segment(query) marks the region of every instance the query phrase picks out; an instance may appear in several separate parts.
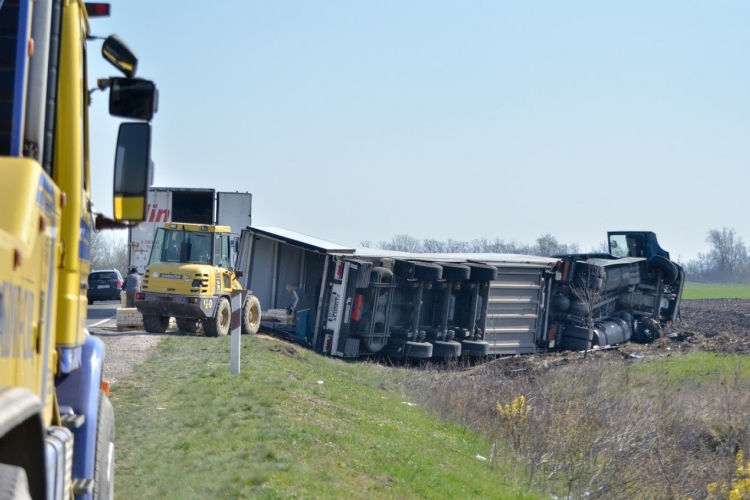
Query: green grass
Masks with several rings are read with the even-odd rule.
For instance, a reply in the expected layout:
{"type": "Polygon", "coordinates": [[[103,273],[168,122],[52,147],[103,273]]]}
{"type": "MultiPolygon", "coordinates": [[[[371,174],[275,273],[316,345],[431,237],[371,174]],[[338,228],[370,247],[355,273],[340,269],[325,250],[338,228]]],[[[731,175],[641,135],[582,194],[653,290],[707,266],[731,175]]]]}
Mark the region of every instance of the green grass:
{"type": "Polygon", "coordinates": [[[526,473],[509,459],[499,459],[493,469],[488,462],[475,459],[476,455],[490,456],[490,443],[464,428],[440,421],[420,407],[407,405],[398,388],[404,371],[361,362],[349,363],[321,356],[286,343],[255,337],[242,338],[242,374],[234,376],[229,373],[229,338],[211,339],[200,337],[170,337],[160,343],[151,359],[137,368],[134,378],[113,385],[112,396],[117,418],[116,485],[118,498],[344,498],[348,499],[425,498],[538,498],[515,484],[522,484],[526,473]]]}
{"type": "Polygon", "coordinates": [[[691,300],[692,299],[750,299],[750,285],[718,284],[709,284],[687,283],[684,288],[683,293],[683,299],[691,300]]]}
{"type": "Polygon", "coordinates": [[[697,351],[689,354],[669,357],[634,365],[632,369],[636,376],[643,375],[645,379],[652,379],[656,375],[661,375],[671,382],[680,383],[698,380],[712,380],[719,381],[737,377],[745,380],[750,379],[750,357],[742,355],[731,355],[719,354],[703,351],[697,351]]]}

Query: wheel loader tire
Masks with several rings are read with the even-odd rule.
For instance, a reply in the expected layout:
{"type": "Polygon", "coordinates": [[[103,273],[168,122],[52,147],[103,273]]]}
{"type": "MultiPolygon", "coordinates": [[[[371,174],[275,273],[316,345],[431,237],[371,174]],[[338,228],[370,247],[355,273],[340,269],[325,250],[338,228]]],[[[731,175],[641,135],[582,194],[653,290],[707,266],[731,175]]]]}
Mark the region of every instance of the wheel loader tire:
{"type": "Polygon", "coordinates": [[[143,315],[143,322],[146,332],[151,333],[156,333],[160,334],[165,333],[169,326],[170,321],[170,317],[166,316],[150,315],[143,315]]]}
{"type": "Polygon", "coordinates": [[[662,277],[664,284],[669,285],[673,284],[679,278],[679,271],[675,264],[665,257],[658,255],[654,255],[649,258],[647,262],[649,267],[661,270],[662,272],[662,277]]]}
{"type": "Polygon", "coordinates": [[[471,268],[470,279],[472,281],[477,281],[479,282],[496,280],[497,276],[497,268],[493,266],[488,265],[471,263],[466,265],[471,268]]]}
{"type": "Polygon", "coordinates": [[[97,424],[97,436],[95,460],[94,481],[93,500],[114,500],[114,471],[115,433],[114,411],[111,403],[103,391],[100,391],[100,397],[97,424]]]}
{"type": "Polygon", "coordinates": [[[433,341],[433,347],[432,358],[456,358],[460,356],[462,350],[460,342],[442,341],[433,341]]]}
{"type": "Polygon", "coordinates": [[[459,264],[441,263],[442,271],[442,278],[449,281],[456,282],[464,281],[470,279],[471,270],[468,266],[459,264]]]}
{"type": "Polygon", "coordinates": [[[253,295],[250,295],[245,302],[242,313],[241,333],[246,334],[253,335],[257,333],[259,329],[261,320],[261,306],[258,298],[253,295]]]}
{"type": "Polygon", "coordinates": [[[415,270],[414,277],[420,280],[427,281],[435,281],[441,279],[442,275],[442,267],[437,264],[427,263],[423,263],[415,263],[415,270]]]}
{"type": "Polygon", "coordinates": [[[25,470],[21,467],[10,465],[0,464],[0,500],[30,500],[31,498],[29,491],[27,476],[25,470]]]}
{"type": "Polygon", "coordinates": [[[407,341],[404,348],[405,356],[412,359],[428,359],[432,357],[433,351],[433,345],[429,343],[425,342],[417,342],[407,341]]]}
{"type": "Polygon", "coordinates": [[[178,329],[182,332],[194,334],[199,330],[200,326],[200,321],[192,318],[180,318],[176,318],[176,322],[178,329]]]}
{"type": "Polygon", "coordinates": [[[226,336],[230,332],[231,326],[231,307],[228,300],[223,297],[219,299],[219,301],[216,312],[213,318],[204,319],[204,332],[205,336],[210,337],[226,336]]]}
{"type": "Polygon", "coordinates": [[[393,274],[401,278],[408,279],[413,279],[415,272],[415,264],[411,262],[402,260],[395,260],[393,268],[393,274]]]}
{"type": "Polygon", "coordinates": [[[481,357],[489,355],[489,343],[485,341],[467,341],[462,342],[462,353],[464,356],[477,357],[481,357]]]}

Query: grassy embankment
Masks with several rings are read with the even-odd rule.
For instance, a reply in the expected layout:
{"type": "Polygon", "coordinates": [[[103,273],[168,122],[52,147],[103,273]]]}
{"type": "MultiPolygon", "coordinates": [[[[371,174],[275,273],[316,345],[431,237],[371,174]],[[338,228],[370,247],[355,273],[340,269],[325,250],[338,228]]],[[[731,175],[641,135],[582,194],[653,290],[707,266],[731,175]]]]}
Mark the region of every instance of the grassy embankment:
{"type": "MultiPolygon", "coordinates": [[[[613,355],[583,359],[573,352],[565,358],[569,364],[547,371],[541,358],[535,362],[540,370],[507,372],[502,366],[513,359],[487,363],[468,376],[464,372],[412,371],[404,384],[409,393],[431,395],[417,400],[424,406],[447,419],[471,426],[496,443],[499,455],[512,454],[527,465],[528,480],[536,489],[559,497],[603,499],[644,499],[706,498],[710,484],[717,483],[716,498],[729,498],[728,492],[721,493],[721,487],[750,478],[739,472],[735,458],[741,449],[746,457],[750,455],[750,361],[746,356],[696,352],[685,355],[670,354],[668,341],[663,341],[663,348],[641,359],[613,355]]],[[[749,480],[743,493],[750,497],[749,480]]]]}
{"type": "Polygon", "coordinates": [[[684,286],[683,299],[689,300],[694,299],[750,299],[750,285],[718,284],[710,284],[688,283],[684,286]]]}
{"type": "Polygon", "coordinates": [[[474,431],[439,420],[403,394],[400,389],[406,371],[365,363],[345,363],[282,342],[258,337],[243,338],[243,371],[237,377],[229,374],[229,340],[174,336],[160,343],[152,357],[136,369],[135,376],[114,386],[111,394],[117,416],[116,487],[119,498],[473,498],[537,498],[516,485],[526,473],[511,458],[492,463],[474,457],[490,455],[489,443],[474,431]]]}

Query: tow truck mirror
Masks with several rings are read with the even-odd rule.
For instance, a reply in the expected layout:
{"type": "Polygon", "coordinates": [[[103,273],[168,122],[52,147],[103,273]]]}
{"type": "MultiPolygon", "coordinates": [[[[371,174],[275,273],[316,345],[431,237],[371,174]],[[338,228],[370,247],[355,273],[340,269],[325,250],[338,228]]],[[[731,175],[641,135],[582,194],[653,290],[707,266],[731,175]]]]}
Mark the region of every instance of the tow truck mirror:
{"type": "Polygon", "coordinates": [[[146,211],[146,198],[152,175],[151,169],[152,163],[150,158],[151,136],[151,124],[147,122],[130,122],[121,124],[119,129],[115,159],[113,199],[114,205],[114,219],[118,221],[132,221],[137,222],[145,219],[146,211]]]}
{"type": "Polygon", "coordinates": [[[143,79],[109,78],[109,85],[110,90],[109,99],[109,115],[126,118],[150,121],[158,109],[158,92],[153,81],[143,79]]]}
{"type": "Polygon", "coordinates": [[[109,62],[129,79],[135,77],[137,69],[138,58],[135,52],[117,35],[111,35],[105,39],[102,48],[102,54],[105,60],[109,62]]]}

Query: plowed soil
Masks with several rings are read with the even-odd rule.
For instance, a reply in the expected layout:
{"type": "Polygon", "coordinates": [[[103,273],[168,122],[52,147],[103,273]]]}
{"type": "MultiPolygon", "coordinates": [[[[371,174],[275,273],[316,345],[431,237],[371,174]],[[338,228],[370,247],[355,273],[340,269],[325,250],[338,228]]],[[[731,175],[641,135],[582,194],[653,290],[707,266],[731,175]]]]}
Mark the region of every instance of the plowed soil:
{"type": "Polygon", "coordinates": [[[638,344],[633,342],[610,348],[596,349],[587,352],[585,358],[581,352],[560,352],[499,358],[488,363],[509,377],[541,371],[573,363],[602,359],[661,357],[698,350],[729,354],[750,354],[750,300],[728,299],[682,301],[680,319],[665,331],[663,337],[651,344],[638,344]]]}

